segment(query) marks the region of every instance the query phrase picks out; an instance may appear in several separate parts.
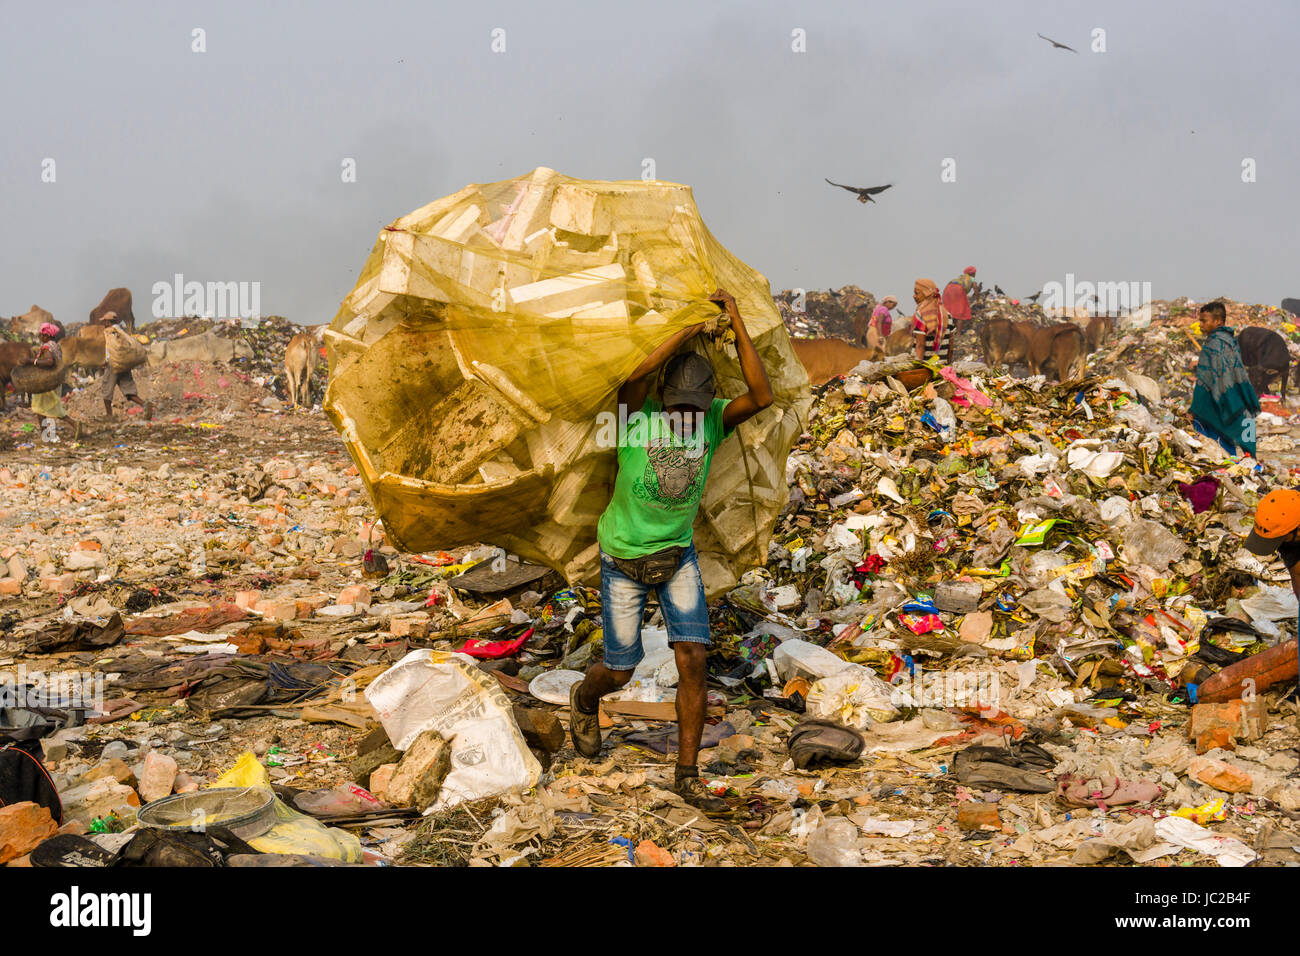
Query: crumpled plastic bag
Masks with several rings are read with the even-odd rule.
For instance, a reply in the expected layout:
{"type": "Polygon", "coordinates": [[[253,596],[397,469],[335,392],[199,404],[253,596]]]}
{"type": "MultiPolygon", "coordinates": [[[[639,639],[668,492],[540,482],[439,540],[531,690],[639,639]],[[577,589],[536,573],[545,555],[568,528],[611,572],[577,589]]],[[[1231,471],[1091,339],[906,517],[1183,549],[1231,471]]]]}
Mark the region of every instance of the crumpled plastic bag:
{"type": "Polygon", "coordinates": [[[1033,454],[1022,457],[1015,462],[1025,476],[1030,478],[1053,471],[1059,463],[1059,458],[1053,455],[1041,454],[1033,454]]]}
{"type": "Polygon", "coordinates": [[[1241,607],[1251,617],[1252,621],[1271,621],[1296,619],[1300,606],[1292,589],[1288,587],[1273,587],[1265,585],[1255,594],[1240,601],[1241,607]]]}
{"type": "Polygon", "coordinates": [[[1138,519],[1124,527],[1122,535],[1126,563],[1130,565],[1144,565],[1158,572],[1166,571],[1171,564],[1181,558],[1186,551],[1186,546],[1179,538],[1162,525],[1146,519],[1138,519]]]}
{"type": "Polygon", "coordinates": [[[513,717],[512,706],[496,680],[476,666],[471,658],[460,654],[420,649],[408,654],[372,682],[364,692],[397,750],[406,750],[423,731],[433,730],[452,743],[452,768],[444,780],[437,800],[425,814],[470,801],[536,785],[542,769],[529,749],[513,717]]]}
{"type": "Polygon", "coordinates": [[[887,722],[897,717],[899,712],[892,702],[893,688],[878,677],[875,672],[864,666],[850,664],[847,668],[815,682],[810,689],[806,703],[806,713],[810,716],[834,720],[846,726],[863,729],[876,722],[887,722]]]}
{"type": "Polygon", "coordinates": [[[1102,501],[1099,506],[1099,510],[1102,520],[1109,528],[1118,529],[1132,522],[1133,518],[1132,504],[1128,499],[1117,496],[1111,496],[1102,501]]]}
{"type": "Polygon", "coordinates": [[[1094,478],[1106,478],[1123,463],[1123,455],[1119,452],[1099,450],[1095,448],[1086,447],[1083,443],[1074,443],[1067,452],[1067,461],[1071,470],[1079,470],[1094,478]]]}
{"type": "Polygon", "coordinates": [[[1053,571],[1066,565],[1069,561],[1062,555],[1054,551],[1036,552],[1026,560],[1022,572],[1026,582],[1030,588],[1039,589],[1048,586],[1057,576],[1053,571]]]}
{"type": "Polygon", "coordinates": [[[1187,819],[1170,815],[1156,822],[1155,829],[1157,836],[1164,841],[1214,857],[1220,866],[1229,867],[1245,866],[1256,858],[1257,854],[1242,842],[1232,837],[1218,834],[1187,819]]]}
{"type": "Polygon", "coordinates": [[[1069,597],[1054,584],[1027,593],[1020,598],[1020,604],[1039,618],[1055,623],[1062,623],[1071,615],[1072,603],[1069,597]]]}

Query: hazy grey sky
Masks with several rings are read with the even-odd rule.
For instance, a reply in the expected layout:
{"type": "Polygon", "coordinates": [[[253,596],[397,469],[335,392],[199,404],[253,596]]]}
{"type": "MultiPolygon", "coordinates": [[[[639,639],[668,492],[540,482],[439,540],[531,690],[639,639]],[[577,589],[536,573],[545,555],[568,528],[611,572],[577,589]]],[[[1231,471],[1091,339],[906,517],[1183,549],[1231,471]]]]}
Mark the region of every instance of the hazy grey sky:
{"type": "Polygon", "coordinates": [[[1,206],[0,315],[19,314],[37,302],[65,321],[83,320],[108,287],[128,285],[141,320],[150,315],[151,286],[180,272],[189,280],[261,282],[261,311],[315,324],[333,317],[382,225],[468,183],[502,180],[544,165],[584,179],[639,179],[643,157],[654,158],[659,178],[689,184],[713,234],[780,288],[857,285],[909,302],[913,278],[949,279],[968,263],[1012,294],[1026,294],[1053,280],[1151,281],[1155,297],[1217,295],[1273,303],[1300,292],[1296,247],[1300,5],[1294,3],[1134,2],[1039,3],[533,2],[28,3],[0,0],[1,206]],[[862,206],[822,178],[859,185],[895,184],[875,205],[862,206]],[[340,181],[343,158],[356,159],[357,182],[340,181]],[[506,53],[491,52],[491,30],[506,30],[506,53]],[[1091,53],[1091,32],[1104,28],[1107,53],[1091,53]],[[944,158],[956,159],[957,182],[939,179],[944,158]],[[1242,183],[1242,160],[1257,163],[1257,182],[1242,183]],[[206,53],[191,52],[194,28],[206,31],[206,53]],[[1078,55],[1051,48],[1036,31],[1077,48],[1078,55]],[[806,30],[806,53],[791,51],[794,29],[806,30]],[[56,161],[56,182],[40,181],[46,158],[56,161]]]}

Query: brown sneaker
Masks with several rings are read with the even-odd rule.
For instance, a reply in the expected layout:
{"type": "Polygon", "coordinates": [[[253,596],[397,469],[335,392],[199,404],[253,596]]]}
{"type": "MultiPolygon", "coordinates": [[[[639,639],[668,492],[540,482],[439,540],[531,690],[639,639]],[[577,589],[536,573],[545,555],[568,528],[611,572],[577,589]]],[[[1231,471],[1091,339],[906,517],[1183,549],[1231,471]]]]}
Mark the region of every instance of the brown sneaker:
{"type": "Polygon", "coordinates": [[[710,792],[699,775],[697,767],[685,767],[678,765],[675,771],[675,775],[673,791],[689,805],[698,809],[707,815],[726,814],[730,812],[730,808],[726,801],[710,792]]]}
{"type": "Polygon", "coordinates": [[[570,693],[570,730],[575,750],[581,755],[588,758],[596,758],[601,750],[602,740],[600,732],[598,712],[589,714],[580,710],[578,703],[578,689],[583,682],[579,681],[572,686],[570,693]]]}

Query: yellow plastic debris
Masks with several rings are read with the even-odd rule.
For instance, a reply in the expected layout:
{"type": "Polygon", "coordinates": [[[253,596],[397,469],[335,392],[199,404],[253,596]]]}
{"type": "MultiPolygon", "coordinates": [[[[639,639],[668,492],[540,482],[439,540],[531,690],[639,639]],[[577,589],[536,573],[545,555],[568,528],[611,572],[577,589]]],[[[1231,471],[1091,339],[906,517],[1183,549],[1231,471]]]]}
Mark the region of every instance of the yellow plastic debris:
{"type": "MultiPolygon", "coordinates": [[[[325,334],[331,374],[324,410],[342,434],[394,546],[414,553],[484,541],[559,570],[571,582],[597,580],[599,565],[594,529],[612,490],[615,468],[616,390],[642,359],[676,331],[720,315],[707,296],[720,286],[733,294],[776,393],[774,405],[744,425],[716,453],[694,532],[706,588],[711,595],[733,586],[745,569],[764,563],[772,524],[789,497],[783,469],[791,444],[805,428],[811,400],[806,372],[795,357],[765,277],[736,259],[704,227],[689,187],[666,182],[583,182],[542,167],[514,180],[469,186],[397,220],[381,233],[355,285],[325,334]]],[[[733,344],[702,335],[690,345],[712,361],[722,398],[746,391],[733,344]]]]}

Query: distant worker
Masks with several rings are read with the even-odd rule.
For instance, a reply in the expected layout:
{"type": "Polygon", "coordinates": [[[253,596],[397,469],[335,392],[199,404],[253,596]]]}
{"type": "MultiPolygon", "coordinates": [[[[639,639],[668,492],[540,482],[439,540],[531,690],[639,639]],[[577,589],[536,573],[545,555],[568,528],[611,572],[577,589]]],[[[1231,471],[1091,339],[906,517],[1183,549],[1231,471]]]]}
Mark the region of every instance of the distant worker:
{"type": "MultiPolygon", "coordinates": [[[[120,372],[114,370],[107,360],[107,353],[101,385],[106,420],[113,420],[112,406],[115,390],[120,389],[127,401],[141,406],[144,410],[146,421],[152,420],[153,411],[152,402],[145,402],[140,398],[132,372],[128,370],[120,372]]],[[[101,321],[106,325],[116,326],[120,320],[115,311],[103,314],[101,321]]]]}
{"type": "Polygon", "coordinates": [[[1219,443],[1229,455],[1235,455],[1239,446],[1252,456],[1256,456],[1256,415],[1261,409],[1258,397],[1249,380],[1233,330],[1226,325],[1227,314],[1223,302],[1210,302],[1200,308],[1199,315],[1200,325],[1205,337],[1198,360],[1195,385],[1190,410],[1195,430],[1219,443]]]}
{"type": "Polygon", "coordinates": [[[892,309],[897,306],[897,298],[891,295],[884,297],[874,309],[868,326],[866,343],[868,348],[883,350],[885,340],[891,335],[893,322],[892,309]]]}
{"type": "Polygon", "coordinates": [[[972,317],[971,306],[975,281],[976,267],[968,266],[959,276],[948,283],[943,292],[943,305],[954,323],[953,336],[960,335],[972,317]]]}
{"type": "Polygon", "coordinates": [[[937,355],[942,362],[951,363],[952,357],[951,324],[948,319],[937,285],[932,279],[917,279],[914,285],[914,299],[917,308],[913,316],[913,336],[917,361],[923,361],[937,355]]]}
{"type": "Polygon", "coordinates": [[[674,334],[642,361],[618,390],[619,418],[628,422],[618,437],[617,468],[612,498],[598,521],[604,661],[591,666],[570,693],[570,728],[576,752],[591,759],[599,755],[602,744],[598,715],[599,699],[625,685],[644,656],[641,633],[647,597],[655,592],[678,670],[676,700],[679,740],[673,790],[686,801],[707,812],[726,811],[726,803],[709,792],[700,778],[697,763],[706,712],[706,660],[711,644],[709,614],[692,532],[713,457],[737,426],[773,403],[773,393],[763,363],[747,332],[733,296],[720,289],[710,297],[728,316],[747,392],[731,401],[716,396],[714,368],[701,353],[677,350],[703,328],[702,323],[674,334]],[[657,372],[666,361],[660,397],[649,394],[657,372]]]}
{"type": "MultiPolygon", "coordinates": [[[[69,420],[74,426],[74,439],[80,436],[81,424],[69,416],[60,396],[60,386],[56,386],[53,390],[31,395],[31,411],[42,419],[69,420]]],[[[63,362],[62,349],[57,340],[60,334],[60,329],[52,323],[43,323],[39,329],[40,343],[36,351],[31,364],[41,368],[59,368],[63,362]]]]}

